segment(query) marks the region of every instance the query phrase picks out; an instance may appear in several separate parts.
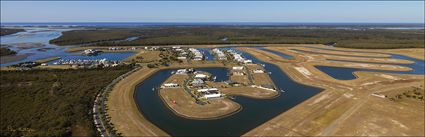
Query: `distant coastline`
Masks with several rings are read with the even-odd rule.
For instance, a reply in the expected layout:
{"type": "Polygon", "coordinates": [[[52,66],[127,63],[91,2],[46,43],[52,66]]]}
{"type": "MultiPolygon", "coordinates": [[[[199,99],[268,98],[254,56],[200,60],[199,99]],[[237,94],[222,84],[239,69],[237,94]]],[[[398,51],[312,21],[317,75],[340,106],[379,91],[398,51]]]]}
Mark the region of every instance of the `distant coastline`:
{"type": "Polygon", "coordinates": [[[276,27],[284,27],[315,28],[320,27],[341,29],[348,28],[360,28],[383,29],[424,29],[425,25],[424,23],[331,23],[333,22],[327,23],[299,22],[300,23],[284,22],[2,22],[1,26],[7,27],[18,26],[59,26],[78,27],[82,26],[95,27],[132,27],[155,26],[253,26],[276,27]]]}

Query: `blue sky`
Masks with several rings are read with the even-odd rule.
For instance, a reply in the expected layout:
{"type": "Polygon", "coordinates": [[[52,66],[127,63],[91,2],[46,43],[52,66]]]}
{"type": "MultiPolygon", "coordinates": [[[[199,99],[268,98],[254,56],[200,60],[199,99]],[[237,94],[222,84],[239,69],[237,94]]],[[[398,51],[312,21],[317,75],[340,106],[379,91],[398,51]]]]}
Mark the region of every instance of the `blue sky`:
{"type": "Polygon", "coordinates": [[[79,1],[54,1],[48,2],[34,1],[36,2],[1,1],[1,22],[349,22],[353,23],[357,22],[368,23],[424,23],[424,1],[407,2],[383,1],[374,2],[366,1],[347,2],[325,1],[312,2],[302,1],[301,2],[289,1],[255,2],[245,1],[171,1],[160,1],[156,2],[150,1],[129,1],[125,2],[107,1],[93,1],[89,2],[79,1]]]}

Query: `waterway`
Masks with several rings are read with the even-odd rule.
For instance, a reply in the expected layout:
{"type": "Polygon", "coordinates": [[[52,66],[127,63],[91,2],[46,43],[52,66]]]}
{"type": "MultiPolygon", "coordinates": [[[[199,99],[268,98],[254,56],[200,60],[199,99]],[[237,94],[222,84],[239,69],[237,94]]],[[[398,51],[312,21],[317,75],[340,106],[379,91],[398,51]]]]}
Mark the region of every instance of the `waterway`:
{"type": "MultiPolygon", "coordinates": [[[[243,108],[241,111],[228,117],[214,120],[195,120],[179,117],[169,110],[161,100],[158,94],[158,91],[152,91],[152,88],[156,88],[168,78],[173,70],[162,70],[156,73],[138,85],[134,97],[142,114],[151,122],[172,136],[199,136],[203,135],[218,136],[239,136],[280,114],[286,111],[307,99],[320,92],[322,89],[312,87],[297,83],[291,79],[277,66],[263,62],[248,54],[238,51],[246,58],[250,59],[257,63],[264,64],[267,71],[272,73],[271,78],[279,89],[286,91],[273,99],[255,99],[238,96],[233,101],[239,103],[243,108]]],[[[206,71],[216,76],[218,81],[227,79],[227,69],[223,68],[204,68],[196,70],[206,71]]]]}
{"type": "MultiPolygon", "coordinates": [[[[50,44],[49,41],[58,37],[62,35],[62,32],[71,30],[72,29],[56,28],[34,27],[24,27],[26,31],[4,36],[1,36],[1,44],[10,49],[17,51],[17,55],[26,55],[27,57],[21,60],[10,62],[5,63],[1,63],[0,66],[8,66],[24,62],[32,61],[54,57],[60,57],[63,59],[97,59],[118,60],[122,60],[134,54],[133,52],[128,52],[102,53],[97,56],[80,56],[75,53],[66,52],[65,50],[71,46],[58,46],[54,44],[50,44]]],[[[48,62],[51,64],[52,62],[48,62]]]]}
{"type": "Polygon", "coordinates": [[[288,55],[284,53],[278,51],[272,50],[267,49],[263,47],[259,47],[256,49],[258,49],[269,52],[273,53],[280,56],[281,57],[285,58],[286,59],[291,59],[294,57],[289,55],[288,55]]]}
{"type": "Polygon", "coordinates": [[[205,58],[205,60],[211,61],[215,60],[215,58],[213,54],[212,53],[211,49],[209,48],[198,48],[198,50],[202,52],[205,58]]]}
{"type": "MultiPolygon", "coordinates": [[[[408,60],[413,62],[415,62],[411,64],[395,63],[380,63],[361,61],[340,61],[343,62],[368,63],[371,64],[378,64],[397,65],[411,68],[413,70],[409,71],[402,71],[380,70],[370,69],[354,68],[341,67],[325,66],[315,66],[316,68],[332,77],[336,79],[343,80],[350,80],[358,78],[354,75],[354,72],[358,71],[377,72],[387,73],[404,74],[409,74],[424,75],[425,73],[425,65],[424,60],[422,60],[402,55],[394,54],[387,54],[391,56],[387,57],[367,57],[370,58],[386,58],[397,59],[408,60]]],[[[365,57],[363,56],[354,56],[346,55],[332,54],[310,51],[294,49],[290,49],[295,51],[308,53],[315,54],[332,55],[336,56],[357,57],[365,57]]],[[[373,52],[351,51],[324,48],[314,47],[306,47],[315,49],[335,51],[344,52],[368,53],[373,53],[386,54],[388,53],[373,52]]],[[[287,58],[288,55],[284,54],[280,54],[281,52],[270,50],[265,50],[264,48],[260,48],[260,49],[271,52],[284,58],[287,58]]]]}

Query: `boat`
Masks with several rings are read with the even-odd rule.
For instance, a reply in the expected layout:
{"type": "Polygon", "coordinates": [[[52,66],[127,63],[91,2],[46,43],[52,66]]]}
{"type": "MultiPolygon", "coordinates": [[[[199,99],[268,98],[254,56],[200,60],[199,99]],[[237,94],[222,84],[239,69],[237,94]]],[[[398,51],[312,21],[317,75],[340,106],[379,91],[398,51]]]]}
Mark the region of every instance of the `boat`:
{"type": "Polygon", "coordinates": [[[152,88],[152,91],[156,90],[154,89],[156,88],[152,88]]]}

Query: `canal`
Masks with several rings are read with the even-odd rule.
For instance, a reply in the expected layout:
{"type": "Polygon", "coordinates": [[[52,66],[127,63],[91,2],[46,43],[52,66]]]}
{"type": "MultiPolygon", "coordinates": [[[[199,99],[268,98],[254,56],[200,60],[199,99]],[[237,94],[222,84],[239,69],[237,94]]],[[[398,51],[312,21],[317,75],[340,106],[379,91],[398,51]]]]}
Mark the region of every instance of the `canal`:
{"type": "MultiPolygon", "coordinates": [[[[194,120],[180,117],[171,112],[161,100],[158,94],[158,91],[152,91],[152,89],[160,86],[171,74],[171,72],[176,70],[162,70],[156,73],[138,85],[135,93],[134,98],[142,114],[151,122],[172,136],[199,136],[203,135],[218,136],[239,136],[293,107],[320,92],[322,89],[308,86],[295,82],[277,66],[263,62],[250,55],[240,51],[245,58],[252,59],[255,63],[265,64],[265,68],[267,71],[272,73],[271,78],[279,89],[286,91],[273,99],[255,99],[238,96],[233,101],[239,103],[243,108],[241,111],[228,117],[214,120],[194,120]]],[[[227,77],[227,69],[223,68],[203,68],[198,70],[205,71],[217,76],[217,79],[225,80],[221,77],[227,77]]]]}

